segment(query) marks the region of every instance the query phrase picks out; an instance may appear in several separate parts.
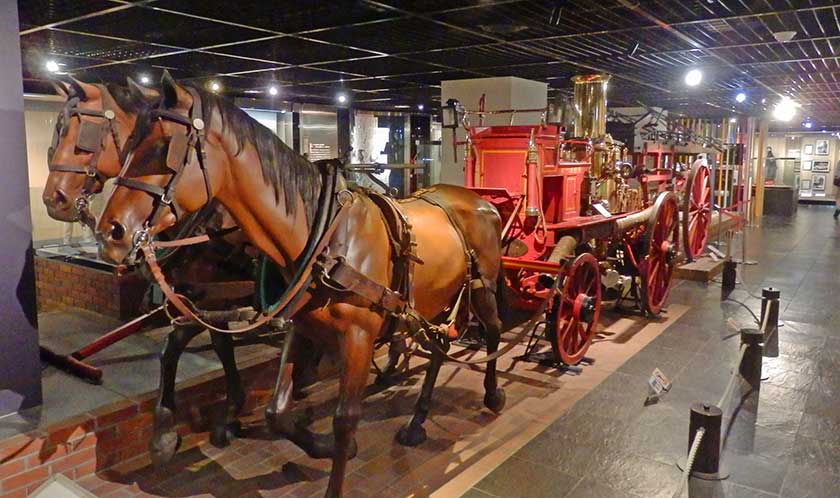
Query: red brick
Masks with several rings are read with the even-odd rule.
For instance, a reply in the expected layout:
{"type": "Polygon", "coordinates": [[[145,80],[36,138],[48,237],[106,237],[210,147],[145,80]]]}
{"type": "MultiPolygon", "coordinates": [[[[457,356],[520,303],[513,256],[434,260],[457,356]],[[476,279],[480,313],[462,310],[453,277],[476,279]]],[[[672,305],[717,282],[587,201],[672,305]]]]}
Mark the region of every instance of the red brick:
{"type": "Polygon", "coordinates": [[[20,458],[13,460],[0,464],[0,481],[7,478],[15,475],[22,472],[27,469],[26,458],[20,458]]]}
{"type": "Polygon", "coordinates": [[[44,442],[40,435],[36,433],[31,433],[14,437],[0,443],[0,462],[29,455],[40,451],[44,442]]]}
{"type": "Polygon", "coordinates": [[[100,415],[96,419],[96,426],[99,428],[107,427],[130,418],[138,414],[139,410],[138,405],[130,405],[130,406],[117,410],[117,411],[100,415]]]}
{"type": "Polygon", "coordinates": [[[2,489],[5,491],[10,491],[42,481],[48,477],[49,472],[47,467],[41,467],[18,474],[2,481],[2,489]]]}
{"type": "Polygon", "coordinates": [[[28,493],[26,488],[25,488],[18,489],[20,490],[5,493],[3,494],[3,498],[23,498],[27,497],[28,493]]]}

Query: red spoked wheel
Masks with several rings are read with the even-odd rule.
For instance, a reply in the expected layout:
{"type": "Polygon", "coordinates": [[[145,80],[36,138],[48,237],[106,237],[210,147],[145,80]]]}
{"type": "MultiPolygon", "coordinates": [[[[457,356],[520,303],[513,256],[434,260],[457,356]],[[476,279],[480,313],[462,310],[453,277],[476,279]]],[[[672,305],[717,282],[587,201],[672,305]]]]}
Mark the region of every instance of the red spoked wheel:
{"type": "Polygon", "coordinates": [[[658,195],[654,203],[654,208],[645,230],[643,247],[644,251],[644,258],[639,261],[639,273],[642,304],[646,313],[654,316],[659,314],[670,290],[671,281],[678,254],[680,232],[679,227],[679,209],[675,194],[668,192],[663,192],[658,195]]]}
{"type": "Polygon", "coordinates": [[[710,168],[697,160],[692,167],[686,182],[683,198],[682,215],[682,228],[685,254],[688,260],[692,261],[701,255],[707,244],[712,212],[712,191],[710,177],[710,168]]]}
{"type": "Polygon", "coordinates": [[[550,336],[556,359],[568,365],[574,365],[581,361],[589,347],[595,332],[601,305],[601,284],[600,271],[597,259],[591,253],[584,253],[576,258],[567,270],[561,296],[557,297],[551,311],[552,315],[548,322],[554,327],[550,336]]]}

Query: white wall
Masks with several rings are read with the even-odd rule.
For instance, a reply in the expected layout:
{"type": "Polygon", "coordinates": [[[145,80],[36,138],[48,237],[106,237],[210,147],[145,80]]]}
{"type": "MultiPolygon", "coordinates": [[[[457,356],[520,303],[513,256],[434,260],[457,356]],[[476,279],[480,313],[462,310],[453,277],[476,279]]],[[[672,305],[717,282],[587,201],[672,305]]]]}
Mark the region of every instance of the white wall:
{"type": "MultiPolygon", "coordinates": [[[[445,105],[449,99],[456,99],[468,110],[478,110],[480,97],[485,94],[485,110],[524,109],[546,108],[547,104],[547,84],[515,77],[496,77],[445,81],[441,82],[441,104],[445,105]]],[[[439,168],[433,168],[431,172],[431,182],[463,185],[464,177],[463,165],[464,153],[463,147],[459,147],[456,164],[453,149],[453,136],[451,130],[445,129],[442,136],[442,160],[439,168]]],[[[513,124],[539,124],[542,113],[517,113],[514,117],[513,124]]],[[[484,120],[483,125],[506,125],[510,123],[510,114],[488,116],[484,120]]],[[[459,129],[457,133],[457,140],[462,142],[466,137],[465,131],[459,129]]],[[[471,116],[470,121],[471,126],[478,126],[478,116],[471,116]]]]}

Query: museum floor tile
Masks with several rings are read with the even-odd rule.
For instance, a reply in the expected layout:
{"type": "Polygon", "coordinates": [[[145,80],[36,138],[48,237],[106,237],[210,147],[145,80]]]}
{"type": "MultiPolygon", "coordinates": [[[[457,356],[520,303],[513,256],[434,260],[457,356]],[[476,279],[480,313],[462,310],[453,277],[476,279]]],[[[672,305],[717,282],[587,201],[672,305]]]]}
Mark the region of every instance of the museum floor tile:
{"type": "Polygon", "coordinates": [[[738,384],[734,398],[724,408],[724,419],[723,466],[731,476],[721,484],[694,480],[680,494],[682,476],[675,464],[687,451],[689,406],[696,401],[717,402],[724,391],[738,355],[737,327],[756,326],[748,311],[737,303],[720,300],[720,286],[685,282],[673,290],[670,301],[692,306],[681,318],[536,437],[476,483],[462,498],[592,497],[641,498],[684,496],[695,498],[835,498],[840,496],[840,342],[840,295],[837,291],[840,262],[840,225],[832,219],[830,207],[802,206],[794,219],[766,218],[762,228],[748,230],[747,256],[760,264],[739,267],[740,285],[730,296],[758,312],[760,289],[769,285],[781,289],[781,322],[778,357],[765,359],[762,386],[757,394],[738,384]],[[659,403],[644,407],[647,376],[657,367],[672,379],[673,387],[659,403]]]}
{"type": "MultiPolygon", "coordinates": [[[[497,417],[482,406],[481,371],[446,364],[440,373],[430,419],[425,423],[429,439],[414,449],[394,443],[394,433],[409,419],[422,379],[423,358],[413,358],[409,376],[400,384],[387,389],[369,387],[358,434],[359,455],[349,463],[345,497],[584,498],[671,498],[683,482],[675,463],[686,455],[689,407],[694,401],[718,401],[725,388],[738,355],[737,328],[756,326],[748,308],[758,313],[760,288],[771,285],[782,290],[778,357],[765,359],[765,380],[757,394],[740,384],[725,411],[724,467],[732,476],[721,484],[692,480],[682,494],[691,498],[835,498],[840,495],[840,366],[840,293],[835,291],[840,261],[840,225],[832,221],[830,208],[802,206],[794,220],[766,218],[763,228],[749,230],[747,257],[761,263],[738,268],[740,283],[729,301],[721,301],[719,283],[678,282],[673,289],[667,314],[659,321],[604,312],[601,333],[588,354],[597,360],[575,376],[531,363],[510,361],[517,351],[500,361],[500,383],[507,391],[507,408],[497,417]],[[648,375],[658,367],[673,381],[673,387],[659,402],[645,407],[648,375]]],[[[274,438],[258,414],[245,420],[244,434],[224,449],[205,443],[178,453],[171,463],[160,469],[149,467],[127,473],[100,472],[78,482],[99,497],[322,497],[331,462],[311,459],[287,441],[274,438]]],[[[328,379],[313,387],[304,403],[316,431],[329,432],[336,382],[328,379]]],[[[114,385],[110,392],[131,392],[131,386],[114,385]]]]}

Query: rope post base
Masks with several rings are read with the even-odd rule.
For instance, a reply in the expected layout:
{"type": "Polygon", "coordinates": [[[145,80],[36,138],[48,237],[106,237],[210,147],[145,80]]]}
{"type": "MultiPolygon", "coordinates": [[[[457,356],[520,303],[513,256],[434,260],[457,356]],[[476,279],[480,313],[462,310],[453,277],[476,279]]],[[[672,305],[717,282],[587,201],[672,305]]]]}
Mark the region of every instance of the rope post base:
{"type": "Polygon", "coordinates": [[[729,296],[729,295],[735,288],[737,280],[737,263],[730,259],[724,261],[722,276],[721,294],[724,299],[729,296]]]}
{"type": "Polygon", "coordinates": [[[678,463],[679,469],[684,470],[686,465],[690,465],[690,476],[711,481],[723,480],[729,477],[729,473],[722,469],[720,458],[721,454],[721,441],[722,411],[719,407],[706,403],[693,403],[690,410],[690,421],[688,439],[688,453],[690,453],[699,429],[704,431],[693,460],[684,464],[678,463]]]}
{"type": "Polygon", "coordinates": [[[762,371],[763,345],[764,334],[759,329],[741,329],[741,343],[746,346],[739,368],[739,372],[742,377],[750,386],[751,390],[758,391],[760,387],[762,371]]]}
{"type": "Polygon", "coordinates": [[[780,303],[780,290],[772,287],[762,288],[762,305],[761,310],[760,323],[764,324],[766,319],[766,324],[763,331],[764,356],[769,357],[776,357],[779,355],[778,342],[778,326],[780,303]]]}

